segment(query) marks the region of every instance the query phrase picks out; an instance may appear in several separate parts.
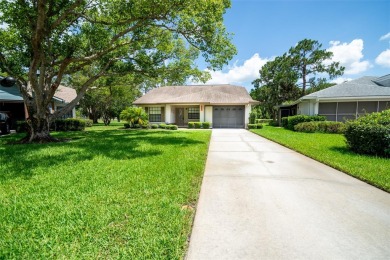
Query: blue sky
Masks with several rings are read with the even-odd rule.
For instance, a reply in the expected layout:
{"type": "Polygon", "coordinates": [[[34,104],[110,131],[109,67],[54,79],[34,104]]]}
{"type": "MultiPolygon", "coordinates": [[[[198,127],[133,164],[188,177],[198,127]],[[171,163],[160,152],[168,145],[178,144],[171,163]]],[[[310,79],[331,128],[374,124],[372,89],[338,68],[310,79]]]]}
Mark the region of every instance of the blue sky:
{"type": "MultiPolygon", "coordinates": [[[[323,44],[323,47],[334,52],[333,59],[341,62],[346,68],[345,74],[335,81],[340,82],[357,78],[363,76],[381,76],[390,73],[390,0],[303,0],[232,0],[232,7],[225,13],[225,24],[229,32],[233,33],[232,39],[237,48],[238,53],[222,71],[211,72],[213,79],[207,83],[224,84],[228,83],[245,86],[249,91],[252,87],[251,82],[258,77],[258,71],[264,63],[285,52],[299,41],[305,38],[316,40],[323,44]]],[[[205,64],[199,61],[199,67],[205,70],[205,64]]]]}

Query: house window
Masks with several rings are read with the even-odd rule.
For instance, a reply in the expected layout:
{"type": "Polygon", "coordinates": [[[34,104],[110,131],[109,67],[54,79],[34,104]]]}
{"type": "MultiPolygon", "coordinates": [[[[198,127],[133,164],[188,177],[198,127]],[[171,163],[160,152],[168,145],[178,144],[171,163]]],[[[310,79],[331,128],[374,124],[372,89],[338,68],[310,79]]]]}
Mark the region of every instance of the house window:
{"type": "Polygon", "coordinates": [[[161,119],[161,107],[149,107],[149,121],[152,122],[162,122],[161,119]]]}
{"type": "Polygon", "coordinates": [[[188,119],[199,119],[200,117],[199,112],[199,108],[197,107],[192,107],[188,109],[188,119]]]}

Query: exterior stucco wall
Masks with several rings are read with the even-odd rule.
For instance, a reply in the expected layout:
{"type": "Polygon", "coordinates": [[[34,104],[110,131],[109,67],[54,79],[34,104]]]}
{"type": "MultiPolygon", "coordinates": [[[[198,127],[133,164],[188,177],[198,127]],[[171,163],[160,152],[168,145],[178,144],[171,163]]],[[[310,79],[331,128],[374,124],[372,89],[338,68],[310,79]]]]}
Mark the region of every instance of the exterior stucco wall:
{"type": "Polygon", "coordinates": [[[247,104],[246,106],[245,104],[245,126],[246,128],[249,123],[249,117],[252,109],[252,105],[251,104],[247,104]]]}
{"type": "Polygon", "coordinates": [[[204,112],[205,106],[201,104],[200,106],[199,104],[199,121],[201,122],[205,122],[205,114],[204,112]]]}
{"type": "MultiPolygon", "coordinates": [[[[185,126],[188,122],[208,122],[213,123],[213,109],[214,105],[208,105],[198,104],[200,105],[192,104],[167,104],[163,105],[159,104],[160,105],[138,105],[138,107],[142,107],[144,109],[147,107],[164,107],[164,122],[152,122],[155,123],[176,123],[177,125],[176,118],[176,108],[185,108],[184,118],[184,122],[185,126]],[[191,107],[199,107],[199,119],[188,119],[188,108],[191,107]]],[[[251,112],[252,108],[252,104],[242,104],[245,108],[245,112],[244,116],[245,122],[244,121],[246,127],[249,122],[249,116],[251,112]]],[[[225,106],[230,106],[230,104],[225,104],[225,106]]],[[[236,104],[231,106],[237,106],[236,104]]]]}
{"type": "Polygon", "coordinates": [[[213,111],[213,107],[211,106],[205,106],[204,116],[205,118],[205,122],[210,122],[212,126],[212,122],[213,120],[212,121],[213,113],[212,115],[213,111]]]}

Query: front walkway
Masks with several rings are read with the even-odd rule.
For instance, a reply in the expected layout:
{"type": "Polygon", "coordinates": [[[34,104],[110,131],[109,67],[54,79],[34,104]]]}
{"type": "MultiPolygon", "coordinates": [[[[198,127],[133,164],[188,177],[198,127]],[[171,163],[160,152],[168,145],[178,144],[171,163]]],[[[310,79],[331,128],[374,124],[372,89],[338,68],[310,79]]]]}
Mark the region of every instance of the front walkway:
{"type": "Polygon", "coordinates": [[[347,175],[247,131],[243,129],[213,129],[207,162],[188,253],[186,258],[189,260],[222,259],[390,259],[390,194],[382,191],[347,175]]]}

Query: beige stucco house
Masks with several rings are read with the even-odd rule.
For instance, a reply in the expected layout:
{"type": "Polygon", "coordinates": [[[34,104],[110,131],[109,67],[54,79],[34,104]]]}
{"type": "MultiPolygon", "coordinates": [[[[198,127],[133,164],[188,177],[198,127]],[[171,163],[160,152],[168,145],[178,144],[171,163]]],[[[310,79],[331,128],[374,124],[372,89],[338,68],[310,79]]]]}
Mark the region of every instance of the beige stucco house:
{"type": "Polygon", "coordinates": [[[137,106],[143,107],[148,114],[150,123],[166,123],[175,124],[182,127],[188,125],[188,122],[210,122],[213,128],[245,128],[249,121],[249,115],[253,105],[260,103],[252,99],[244,87],[231,85],[226,85],[203,85],[181,86],[170,86],[160,87],[152,90],[132,103],[137,106]]]}

